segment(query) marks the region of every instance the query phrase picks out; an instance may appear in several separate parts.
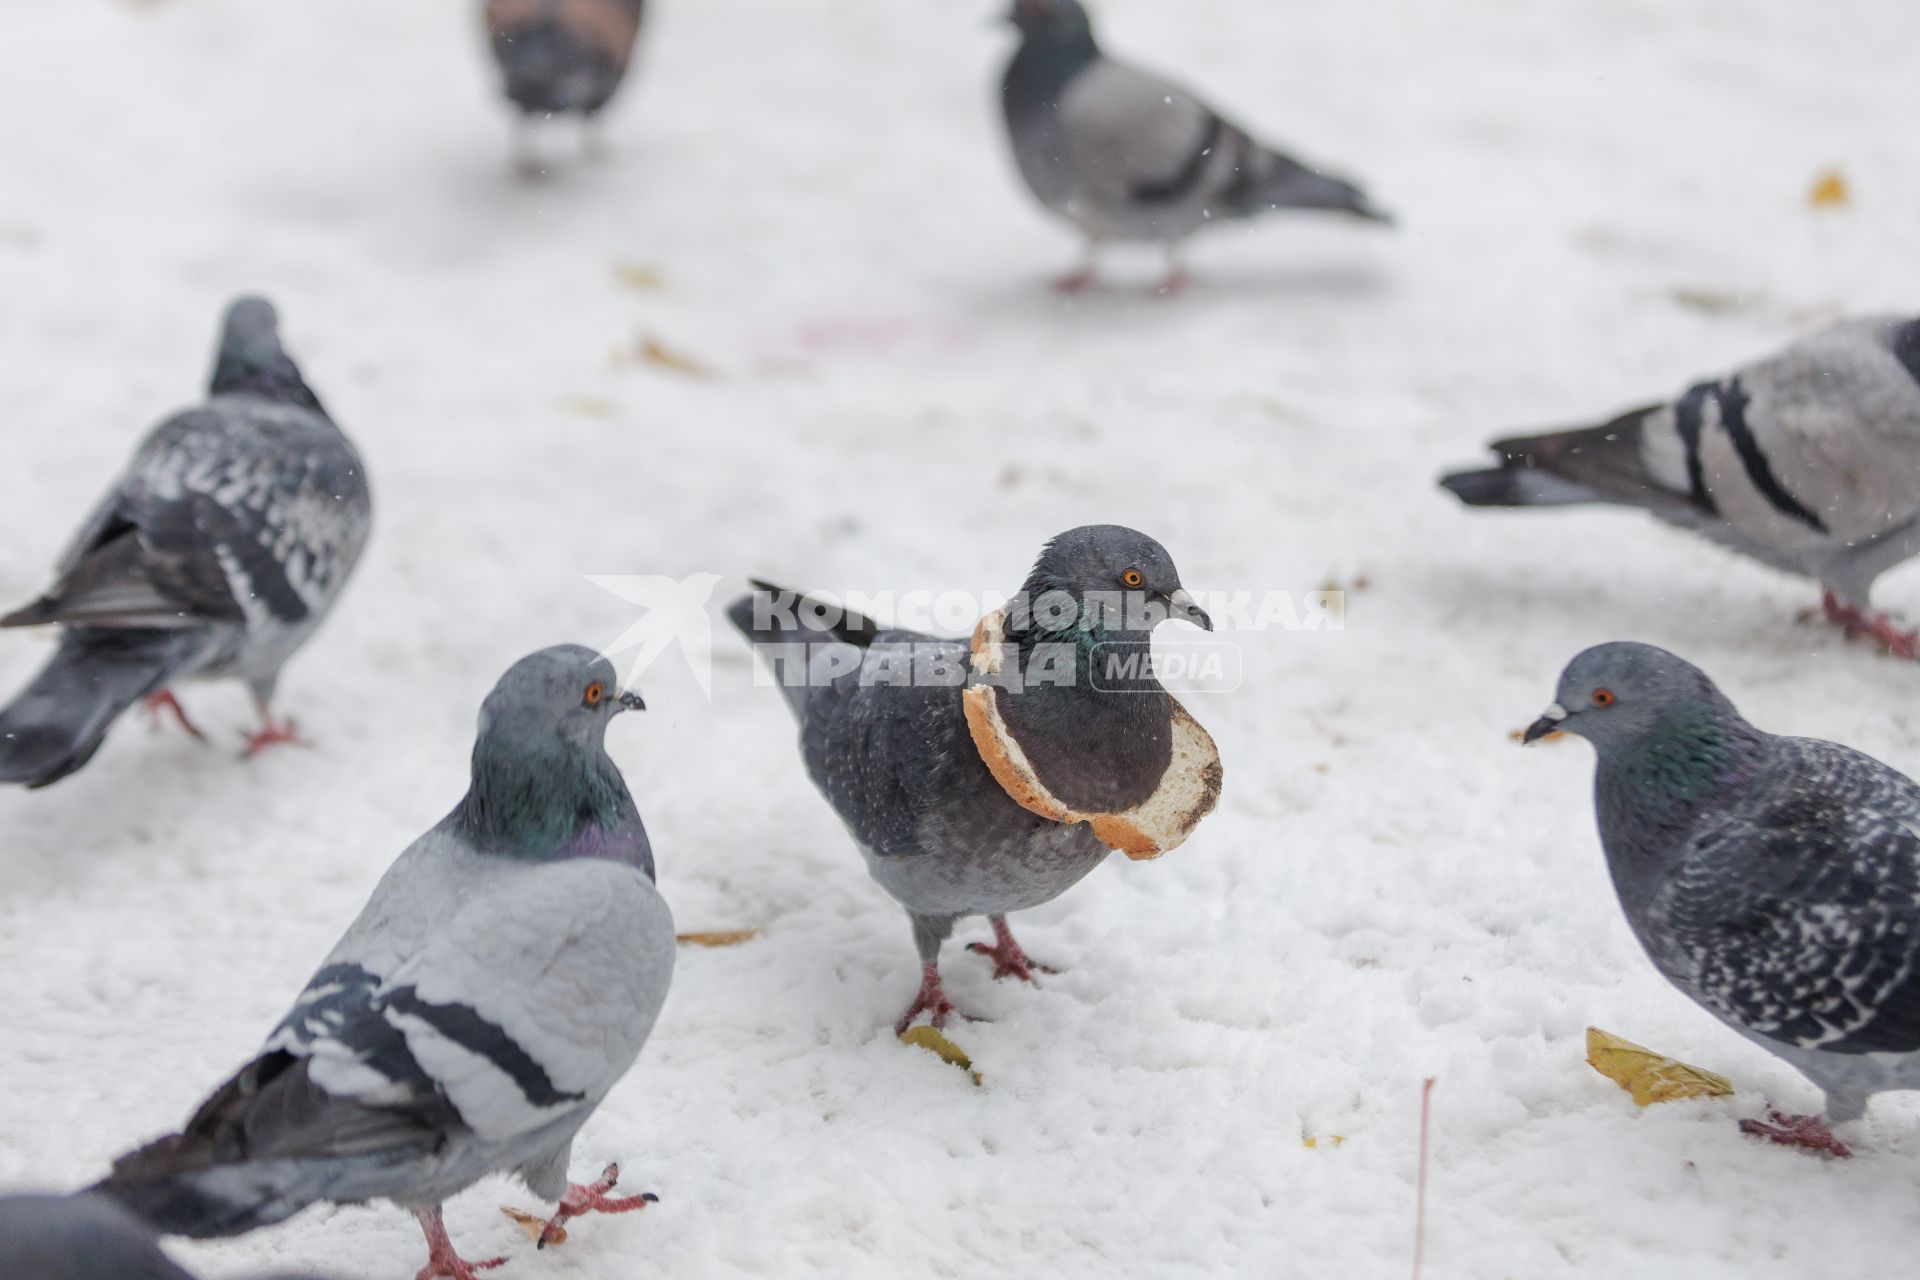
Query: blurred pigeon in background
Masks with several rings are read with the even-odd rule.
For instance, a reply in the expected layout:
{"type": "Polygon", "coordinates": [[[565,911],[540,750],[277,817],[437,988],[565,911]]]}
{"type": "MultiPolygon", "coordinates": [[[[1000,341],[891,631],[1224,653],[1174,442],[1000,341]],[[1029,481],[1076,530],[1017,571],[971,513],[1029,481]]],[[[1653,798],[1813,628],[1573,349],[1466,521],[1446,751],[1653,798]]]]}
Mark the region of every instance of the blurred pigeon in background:
{"type": "Polygon", "coordinates": [[[1867,635],[1903,658],[1920,653],[1920,637],[1870,609],[1870,587],[1877,576],[1920,550],[1920,321],[1873,317],[1834,324],[1724,378],[1700,382],[1675,401],[1630,412],[1598,426],[1496,441],[1499,467],[1450,473],[1440,483],[1470,506],[1514,507],[1607,503],[1638,507],[1778,569],[1814,578],[1822,585],[1825,616],[1852,635],[1867,635]]]}
{"type": "Polygon", "coordinates": [[[1577,654],[1560,678],[1556,702],[1525,732],[1527,742],[1561,731],[1589,739],[1598,754],[1595,799],[1600,834],[1613,881],[1631,927],[1662,974],[1722,1021],[1798,1069],[1825,1092],[1825,1118],[1779,1115],[1741,1127],[1773,1141],[1847,1155],[1827,1125],[1857,1119],[1876,1092],[1920,1088],[1920,785],[1876,760],[1830,741],[1771,735],[1747,723],[1704,673],[1669,652],[1644,644],[1615,642],[1577,654]]]}
{"type": "Polygon", "coordinates": [[[581,116],[589,151],[597,148],[596,118],[620,86],[628,68],[642,21],[644,0],[487,0],[484,17],[492,49],[502,74],[504,94],[522,113],[515,135],[515,165],[523,175],[532,176],[541,170],[532,139],[534,120],[568,114],[581,116]]]}
{"type": "MultiPolygon", "coordinates": [[[[94,1192],[70,1196],[20,1195],[0,1197],[0,1280],[194,1280],[191,1275],[164,1256],[150,1227],[111,1200],[94,1192]]],[[[318,1278],[283,1275],[260,1280],[314,1280],[318,1278]]]]}
{"type": "Polygon", "coordinates": [[[1096,278],[1098,248],[1107,240],[1164,242],[1169,266],[1161,291],[1178,291],[1187,280],[1178,252],[1184,239],[1206,226],[1283,209],[1325,209],[1383,223],[1391,222],[1356,186],[1323,174],[1263,145],[1182,87],[1102,53],[1079,0],[1016,0],[1010,16],[1023,41],[1007,68],[1002,85],[1006,124],[1018,168],[1040,203],[1077,226],[1088,237],[1084,261],[1055,285],[1068,292],[1091,286],[1096,278]]]}
{"type": "Polygon", "coordinates": [[[440,1203],[491,1173],[513,1173],[538,1196],[561,1203],[540,1241],[557,1241],[562,1221],[583,1213],[638,1210],[652,1197],[609,1198],[618,1166],[590,1185],[570,1184],[567,1171],[573,1136],[635,1060],[666,997],[674,959],[673,921],[654,887],[652,853],[636,806],[602,742],[610,718],[642,702],[617,688],[611,663],[576,645],[536,651],[509,668],[482,705],[468,791],[448,816],[401,855],[260,1052],[202,1105],[181,1131],[120,1159],[101,1188],[168,1234],[227,1236],[275,1223],[320,1200],[351,1204],[383,1197],[414,1212],[426,1234],[431,1257],[421,1276],[470,1280],[475,1266],[458,1257],[443,1225],[440,1203]]]}
{"type": "MultiPolygon", "coordinates": [[[[732,604],[728,615],[771,667],[800,725],[800,749],[809,774],[864,853],[872,877],[907,909],[922,967],[921,990],[896,1026],[902,1033],[922,1011],[941,1027],[954,1009],[944,993],[938,963],[941,946],[963,916],[987,915],[997,942],[969,946],[994,960],[996,975],[1032,980],[1033,967],[1007,926],[1006,915],[1054,900],[1105,859],[1109,847],[1087,824],[1052,821],[1017,803],[996,779],[972,738],[958,678],[969,670],[969,644],[880,626],[858,615],[760,583],[757,592],[732,604]],[[876,678],[875,658],[910,662],[914,679],[876,678]]],[[[1073,606],[1056,619],[1035,608],[1025,620],[1009,616],[1006,644],[1026,658],[1044,645],[1070,654],[1065,683],[1037,684],[1000,701],[1000,710],[1051,793],[1084,810],[1121,810],[1151,795],[1170,766],[1172,699],[1146,669],[1097,687],[1089,676],[1095,644],[1146,646],[1154,621],[1171,616],[1212,628],[1186,591],[1167,552],[1150,537],[1120,526],[1088,526],[1063,533],[1046,545],[1022,589],[1024,599],[1039,600],[1053,592],[1073,606]],[[1156,606],[1152,612],[1102,613],[1085,606],[1089,593],[1136,593],[1156,606]]]]}
{"type": "Polygon", "coordinates": [[[123,709],[139,699],[168,708],[198,737],[168,686],[189,679],[238,679],[249,685],[264,723],[248,750],[294,739],[294,724],[276,721],[268,708],[281,668],[325,617],[360,556],[370,525],[370,496],[360,460],[280,344],[275,309],[263,299],[242,297],[228,308],[206,404],[171,416],[149,434],[114,488],[86,521],[44,597],[0,619],[0,628],[59,623],[65,627],[53,658],[0,715],[0,782],[47,786],[88,762],[123,709]]]}

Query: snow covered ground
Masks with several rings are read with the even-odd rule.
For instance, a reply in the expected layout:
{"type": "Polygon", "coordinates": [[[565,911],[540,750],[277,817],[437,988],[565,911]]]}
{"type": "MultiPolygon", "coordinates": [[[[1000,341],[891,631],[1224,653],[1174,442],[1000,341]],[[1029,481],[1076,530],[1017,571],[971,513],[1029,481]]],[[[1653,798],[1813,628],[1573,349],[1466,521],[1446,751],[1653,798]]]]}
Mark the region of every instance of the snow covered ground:
{"type": "MultiPolygon", "coordinates": [[[[1734,1129],[1769,1098],[1806,1110],[1812,1087],[1673,993],[1645,963],[1613,903],[1591,821],[1585,746],[1514,747],[1573,651],[1608,637],[1658,641],[1703,664],[1761,725],[1841,739],[1909,769],[1920,767],[1914,672],[1792,619],[1813,591],[1626,514],[1466,515],[1431,483],[1497,431],[1595,417],[1767,349],[1828,316],[1913,307],[1920,280],[1920,175],[1912,161],[1920,7],[1883,0],[1760,5],[1733,0],[1453,0],[1335,5],[1273,0],[1105,0],[1096,13],[1109,43],[1191,80],[1260,131],[1364,180],[1404,221],[1397,232],[1280,218],[1198,244],[1189,294],[1155,298],[1156,257],[1117,260],[1110,289],[1069,303],[1041,286],[1076,248],[1015,187],[992,92],[1011,39],[982,0],[660,0],[603,165],[565,161],[541,186],[507,180],[504,123],[470,6],[365,0],[14,0],[0,9],[0,416],[0,601],[24,599],[141,430],[199,393],[219,308],[240,289],[271,294],[297,359],[367,457],[379,515],[372,547],[334,620],[289,672],[280,694],[316,745],[240,764],[229,753],[252,714],[237,688],[187,689],[218,750],[129,720],[85,772],[42,794],[0,794],[0,1186],[76,1186],[131,1143],[169,1128],[258,1042],[394,855],[460,795],[477,701],[508,662],[542,643],[612,641],[634,611],[582,575],[711,572],[834,588],[1012,590],[1045,536],[1083,521],[1129,522],[1161,538],[1196,591],[1353,589],[1345,631],[1244,633],[1244,687],[1191,702],[1226,758],[1224,802],[1191,842],[1158,863],[1114,863],[1016,927],[1034,955],[1065,970],[1038,991],[990,982],[983,962],[951,947],[946,969],[985,1088],[889,1033],[916,980],[908,931],[800,770],[786,714],[730,635],[718,634],[713,699],[669,661],[609,744],[643,807],[681,928],[764,928],[733,950],[686,951],[654,1041],[577,1145],[577,1172],[617,1157],[656,1210],[583,1223],[566,1248],[535,1255],[494,1208],[525,1193],[489,1183],[448,1209],[467,1254],[513,1253],[508,1276],[1406,1275],[1411,1254],[1420,1080],[1435,1075],[1428,1277],[1867,1276],[1910,1262],[1920,1173],[1920,1102],[1882,1098],[1843,1164],[1758,1146],[1734,1129]],[[1641,1110],[1581,1061],[1589,1023],[1732,1075],[1737,1097],[1641,1110]],[[1814,212],[1806,190],[1832,164],[1854,187],[1852,208],[1814,212]],[[708,376],[633,357],[646,335],[708,376]]],[[[383,1208],[315,1211],[257,1237],[176,1251],[211,1277],[275,1266],[399,1278],[422,1260],[414,1224],[383,1208]]],[[[17,685],[46,654],[45,636],[0,636],[0,687],[17,685]]],[[[1889,577],[1883,603],[1920,615],[1920,572],[1889,577]]]]}

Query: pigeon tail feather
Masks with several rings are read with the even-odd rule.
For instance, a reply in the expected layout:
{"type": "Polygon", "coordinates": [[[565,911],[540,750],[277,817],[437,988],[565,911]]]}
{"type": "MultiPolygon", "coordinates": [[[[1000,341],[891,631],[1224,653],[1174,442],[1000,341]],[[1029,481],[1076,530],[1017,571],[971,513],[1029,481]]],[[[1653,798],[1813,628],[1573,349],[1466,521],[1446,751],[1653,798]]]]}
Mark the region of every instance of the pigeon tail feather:
{"type": "Polygon", "coordinates": [[[1284,208],[1321,209],[1347,213],[1363,219],[1391,226],[1394,217],[1374,205],[1361,187],[1314,170],[1276,152],[1262,150],[1246,175],[1250,180],[1227,193],[1228,203],[1244,216],[1284,208]]]}
{"type": "Polygon", "coordinates": [[[814,659],[823,646],[851,646],[858,651],[867,649],[882,631],[874,621],[842,606],[754,579],[754,593],[737,598],[727,609],[728,620],[761,652],[794,716],[804,721],[807,704],[819,687],[815,681],[814,659]]]}
{"type": "Polygon", "coordinates": [[[1642,452],[1645,421],[1660,409],[1652,407],[1632,411],[1600,425],[1497,440],[1489,447],[1502,458],[1499,467],[1458,472],[1442,477],[1441,484],[1470,506],[1542,506],[1608,502],[1665,510],[1685,503],[1687,495],[1673,493],[1650,473],[1642,452]]]}
{"type": "Polygon", "coordinates": [[[1441,478],[1440,484],[1468,506],[1495,507],[1520,507],[1587,504],[1603,500],[1596,492],[1549,473],[1533,469],[1522,463],[1511,463],[1497,467],[1451,473],[1441,478]]]}
{"type": "Polygon", "coordinates": [[[83,766],[98,749],[115,719],[132,703],[164,687],[174,674],[200,656],[208,639],[206,629],[150,630],[75,628],[68,630],[51,660],[0,714],[0,783],[22,784],[32,788],[48,786],[83,766]]]}

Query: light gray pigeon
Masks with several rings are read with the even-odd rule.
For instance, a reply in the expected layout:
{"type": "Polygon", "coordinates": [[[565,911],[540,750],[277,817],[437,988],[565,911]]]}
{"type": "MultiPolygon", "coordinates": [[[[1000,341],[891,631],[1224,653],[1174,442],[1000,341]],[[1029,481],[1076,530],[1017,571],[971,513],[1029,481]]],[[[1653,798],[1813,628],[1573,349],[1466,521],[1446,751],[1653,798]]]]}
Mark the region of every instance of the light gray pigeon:
{"type": "Polygon", "coordinates": [[[513,1173],[540,1197],[561,1202],[541,1242],[558,1238],[561,1222],[584,1212],[637,1210],[652,1197],[609,1198],[617,1166],[592,1185],[569,1184],[567,1169],[573,1136],[635,1060],[666,997],[674,958],[673,920],[653,885],[653,860],[638,810],[602,742],[609,719],[641,700],[617,689],[612,665],[581,646],[559,646],[536,652],[510,667],[481,707],[469,790],[448,816],[401,855],[257,1056],[204,1102],[181,1131],[120,1159],[101,1188],[165,1232],[207,1237],[237,1234],[281,1220],[318,1201],[352,1203],[384,1198],[414,1212],[426,1234],[431,1256],[420,1277],[472,1278],[443,1228],[440,1203],[491,1173],[513,1173]]]}
{"type": "Polygon", "coordinates": [[[1440,483],[1470,506],[1514,507],[1607,503],[1638,507],[1774,567],[1816,579],[1823,589],[1825,615],[1852,635],[1867,634],[1904,658],[1920,653],[1920,637],[1870,609],[1870,587],[1877,576],[1920,550],[1920,321],[1881,317],[1838,322],[1722,379],[1701,382],[1675,401],[1627,413],[1599,426],[1496,441],[1499,467],[1448,474],[1440,483]]]}
{"type": "Polygon", "coordinates": [[[115,719],[135,700],[170,709],[198,737],[168,687],[190,678],[245,681],[258,704],[264,727],[249,739],[249,751],[295,739],[292,721],[275,721],[269,705],[281,668],[326,616],[359,558],[370,524],[370,497],[360,460],[280,345],[274,308],[263,299],[242,297],[227,311],[206,404],[171,415],[150,433],[115,486],[84,524],[44,597],[0,619],[0,628],[60,623],[65,629],[53,658],[0,715],[0,781],[44,787],[83,766],[97,750],[115,719]]]}
{"type": "Polygon", "coordinates": [[[1344,213],[1381,223],[1391,222],[1357,187],[1314,170],[1260,143],[1182,87],[1102,53],[1079,0],[1016,0],[1008,18],[1019,28],[1023,41],[1006,69],[1002,89],[1005,119],[1016,164],[1040,203],[1079,228],[1088,239],[1083,262],[1055,285],[1070,292],[1095,283],[1098,248],[1107,241],[1150,241],[1166,245],[1169,267],[1162,291],[1177,291],[1187,280],[1178,251],[1186,238],[1207,226],[1282,209],[1317,209],[1344,213]]]}
{"type": "Polygon", "coordinates": [[[580,116],[589,150],[599,146],[594,128],[599,114],[618,90],[628,69],[642,22],[644,0],[486,0],[484,18],[492,50],[502,75],[504,93],[521,113],[515,139],[517,168],[531,177],[541,166],[531,147],[534,122],[558,115],[580,116]]]}
{"type": "MultiPolygon", "coordinates": [[[[193,1280],[192,1275],[166,1258],[148,1225],[106,1197],[92,1192],[78,1195],[16,1195],[0,1197],[0,1280],[193,1280]]],[[[317,1280],[284,1275],[260,1280],[317,1280]]]]}
{"type": "MultiPolygon", "coordinates": [[[[1033,968],[1004,918],[1057,898],[1104,860],[1110,848],[1087,824],[1052,821],[1021,805],[991,773],[971,735],[960,682],[969,669],[969,644],[879,626],[855,613],[756,582],[757,592],[732,604],[728,615],[770,665],[800,725],[800,749],[809,774],[859,845],[874,879],[907,910],[922,966],[920,991],[897,1025],[901,1033],[924,1011],[941,1027],[954,1009],[944,993],[938,963],[942,945],[963,916],[987,915],[997,941],[969,945],[995,962],[994,976],[1032,980],[1033,968]],[[913,679],[898,678],[902,660],[913,667],[913,679]]],[[[999,703],[1001,714],[1047,788],[1078,811],[1121,811],[1153,794],[1170,765],[1173,701],[1148,669],[1094,682],[1096,650],[1145,652],[1154,623],[1172,616],[1211,630],[1210,620],[1186,592],[1166,550],[1142,533],[1118,526],[1087,526],[1063,533],[1046,545],[1007,615],[1006,642],[1024,672],[1065,654],[1063,681],[1037,680],[999,703]],[[1089,605],[1090,596],[1130,595],[1131,609],[1106,611],[1089,605]],[[1063,603],[1057,614],[1032,604],[1043,600],[1063,603]]]]}
{"type": "Polygon", "coordinates": [[[1528,743],[1558,731],[1590,740],[1598,756],[1595,799],[1600,835],[1616,890],[1632,929],[1663,976],[1735,1030],[1784,1059],[1825,1091],[1825,1117],[1780,1115],[1741,1126],[1774,1141],[1847,1155],[1827,1126],[1859,1118],[1874,1093],[1920,1088],[1920,785],[1849,747],[1814,739],[1774,736],[1747,723],[1704,673],[1672,654],[1648,645],[1616,641],[1577,654],[1560,678],[1556,701],[1523,735],[1528,743]]]}

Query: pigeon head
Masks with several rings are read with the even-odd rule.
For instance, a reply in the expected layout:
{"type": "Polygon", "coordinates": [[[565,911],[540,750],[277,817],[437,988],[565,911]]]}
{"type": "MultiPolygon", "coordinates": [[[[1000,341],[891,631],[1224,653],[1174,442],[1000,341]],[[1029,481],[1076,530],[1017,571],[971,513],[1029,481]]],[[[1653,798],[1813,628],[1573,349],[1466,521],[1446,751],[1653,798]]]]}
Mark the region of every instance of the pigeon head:
{"type": "Polygon", "coordinates": [[[210,384],[210,394],[254,394],[301,405],[325,414],[323,408],[280,342],[277,313],[272,304],[262,297],[248,295],[237,298],[228,306],[210,384]]]}
{"type": "Polygon", "coordinates": [[[638,693],[620,691],[612,663],[584,645],[558,645],[532,653],[509,668],[483,702],[479,720],[479,738],[481,745],[497,738],[503,746],[522,748],[535,744],[563,744],[563,748],[586,753],[601,753],[606,723],[619,711],[645,709],[638,693]]]}
{"type": "Polygon", "coordinates": [[[1089,18],[1079,0],[1015,0],[1007,16],[1027,40],[1059,45],[1093,47],[1094,39],[1089,18]]]}
{"type": "Polygon", "coordinates": [[[1635,642],[1612,642],[1586,649],[1571,660],[1559,680],[1555,702],[1524,732],[1523,741],[1529,744],[1553,732],[1573,733],[1588,739],[1602,756],[1698,734],[1705,727],[1745,725],[1729,701],[1702,671],[1666,650],[1635,642]]]}
{"type": "Polygon", "coordinates": [[[605,855],[609,838],[618,847],[630,827],[638,832],[638,814],[624,781],[604,749],[605,728],[616,713],[645,706],[637,693],[620,691],[612,664],[589,648],[563,644],[538,651],[512,665],[482,703],[473,755],[471,786],[459,812],[469,836],[484,850],[530,857],[605,855]]]}
{"type": "Polygon", "coordinates": [[[1021,589],[1014,613],[1014,631],[1079,632],[1149,631],[1160,621],[1177,617],[1211,631],[1211,620],[1184,588],[1170,556],[1157,541],[1133,529],[1116,525],[1090,525],[1068,530],[1046,544],[1021,589]]]}

